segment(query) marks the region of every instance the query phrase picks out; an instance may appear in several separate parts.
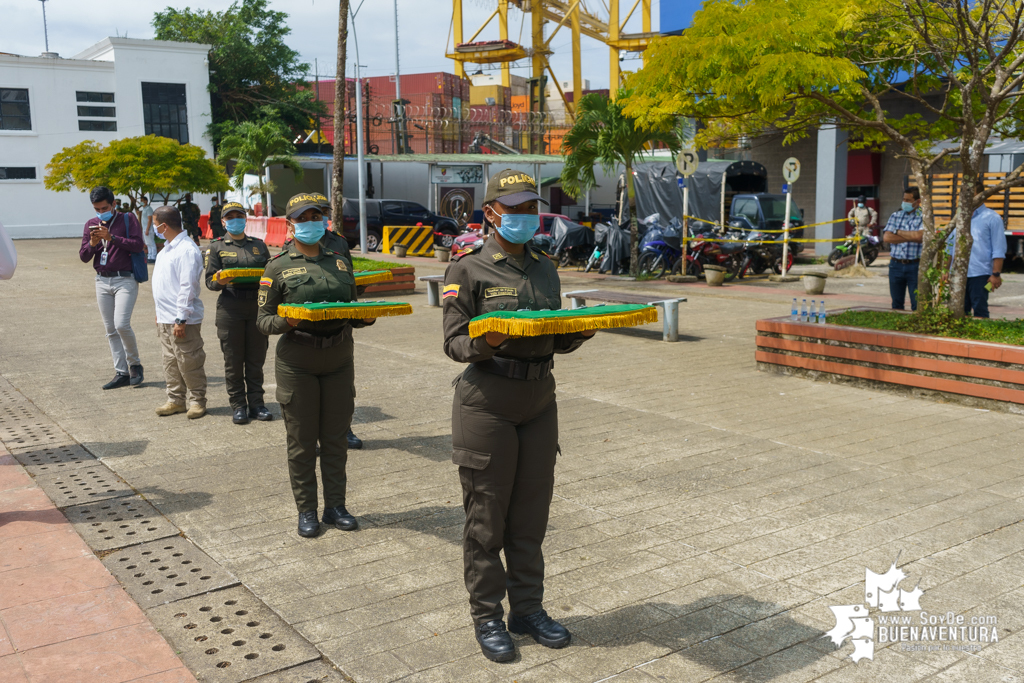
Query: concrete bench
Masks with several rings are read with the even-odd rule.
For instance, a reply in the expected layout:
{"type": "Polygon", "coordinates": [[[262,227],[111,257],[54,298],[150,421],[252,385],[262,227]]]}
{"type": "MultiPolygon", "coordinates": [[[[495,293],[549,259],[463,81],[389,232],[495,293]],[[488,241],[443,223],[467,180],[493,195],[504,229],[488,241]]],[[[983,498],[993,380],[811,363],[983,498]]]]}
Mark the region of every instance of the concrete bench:
{"type": "Polygon", "coordinates": [[[440,294],[440,285],[444,283],[445,276],[441,275],[430,275],[417,278],[421,281],[427,283],[428,305],[438,307],[441,305],[440,294]]]}
{"type": "Polygon", "coordinates": [[[594,289],[592,290],[581,290],[565,293],[565,297],[571,300],[570,309],[576,309],[585,306],[587,301],[606,303],[655,305],[663,307],[663,341],[674,342],[678,341],[678,303],[688,300],[684,297],[664,299],[654,298],[647,295],[623,293],[594,289]]]}

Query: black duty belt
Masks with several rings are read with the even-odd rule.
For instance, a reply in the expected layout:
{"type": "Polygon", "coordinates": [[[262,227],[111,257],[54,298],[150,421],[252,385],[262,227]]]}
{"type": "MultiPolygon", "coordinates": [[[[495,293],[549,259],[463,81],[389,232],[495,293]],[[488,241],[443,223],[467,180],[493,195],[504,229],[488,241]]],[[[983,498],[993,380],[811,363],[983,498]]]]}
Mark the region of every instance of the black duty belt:
{"type": "Polygon", "coordinates": [[[113,277],[132,277],[134,272],[130,271],[97,271],[98,275],[102,277],[112,278],[113,277]]]}
{"type": "Polygon", "coordinates": [[[345,329],[329,336],[322,336],[306,332],[299,330],[293,329],[286,334],[293,341],[299,344],[316,348],[330,348],[343,342],[345,335],[345,329]]]}
{"type": "Polygon", "coordinates": [[[258,290],[254,289],[238,289],[229,287],[224,289],[223,293],[236,299],[251,300],[257,299],[258,295],[258,290]]]}
{"type": "Polygon", "coordinates": [[[904,264],[908,264],[919,263],[920,259],[904,259],[892,258],[889,260],[899,263],[904,264]]]}
{"type": "Polygon", "coordinates": [[[497,357],[491,359],[474,363],[477,368],[485,372],[508,378],[523,380],[538,380],[546,378],[551,374],[554,363],[552,357],[542,361],[526,361],[497,357]]]}

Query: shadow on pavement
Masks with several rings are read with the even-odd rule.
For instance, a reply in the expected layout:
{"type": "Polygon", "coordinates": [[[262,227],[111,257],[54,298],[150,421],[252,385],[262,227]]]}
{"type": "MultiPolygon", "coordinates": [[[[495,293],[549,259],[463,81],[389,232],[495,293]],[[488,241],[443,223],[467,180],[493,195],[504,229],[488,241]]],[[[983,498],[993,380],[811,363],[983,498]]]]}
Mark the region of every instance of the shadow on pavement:
{"type": "MultiPolygon", "coordinates": [[[[616,328],[599,331],[605,333],[644,339],[662,341],[663,332],[659,329],[648,329],[640,327],[633,327],[629,328],[616,328]]],[[[678,339],[679,342],[699,342],[705,338],[702,337],[679,334],[678,339]]]]}
{"type": "Polygon", "coordinates": [[[20,510],[8,512],[0,512],[0,529],[8,524],[19,522],[49,524],[67,524],[67,520],[61,512],[55,508],[50,508],[39,510],[20,510]]]}
{"type": "Polygon", "coordinates": [[[363,514],[359,516],[376,526],[385,527],[397,527],[431,535],[448,542],[461,544],[465,515],[461,505],[445,506],[430,505],[396,512],[363,514]]]}
{"type": "Polygon", "coordinates": [[[143,454],[149,446],[150,440],[146,440],[115,442],[83,442],[82,445],[90,452],[98,458],[111,457],[123,457],[143,454]]]}
{"type": "Polygon", "coordinates": [[[174,492],[158,486],[150,486],[137,489],[144,498],[165,514],[191,511],[201,509],[210,505],[213,499],[213,494],[202,491],[174,492]]]}
{"type": "MultiPolygon", "coordinates": [[[[564,618],[563,623],[584,640],[598,647],[618,647],[624,641],[643,640],[665,647],[702,666],[720,673],[732,672],[729,679],[749,683],[766,683],[777,678],[784,678],[826,656],[830,646],[821,630],[800,623],[787,614],[784,606],[739,594],[707,596],[698,602],[682,605],[655,601],[627,606],[586,618],[564,618]]],[[[557,617],[557,602],[552,604],[552,615],[557,617]]]]}
{"type": "Polygon", "coordinates": [[[402,451],[437,462],[445,462],[451,460],[452,447],[451,434],[434,436],[414,436],[383,440],[373,439],[365,441],[364,449],[371,450],[392,449],[402,451]]]}
{"type": "Polygon", "coordinates": [[[353,424],[364,424],[383,421],[396,419],[396,418],[383,412],[379,407],[373,406],[360,406],[356,405],[352,421],[353,424]]]}

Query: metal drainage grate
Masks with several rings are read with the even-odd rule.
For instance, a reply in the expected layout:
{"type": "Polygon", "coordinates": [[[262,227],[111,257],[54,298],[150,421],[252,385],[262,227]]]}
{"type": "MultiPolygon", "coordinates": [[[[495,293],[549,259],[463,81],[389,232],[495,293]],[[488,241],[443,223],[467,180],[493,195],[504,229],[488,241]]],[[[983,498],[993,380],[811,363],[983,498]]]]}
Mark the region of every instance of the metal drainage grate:
{"type": "Polygon", "coordinates": [[[103,558],[103,563],[122,584],[134,600],[144,609],[238,584],[237,580],[208,556],[185,538],[177,536],[119,550],[103,558]]]}
{"type": "Polygon", "coordinates": [[[38,448],[38,447],[73,443],[74,441],[55,424],[42,415],[38,414],[28,420],[18,423],[8,423],[0,424],[0,439],[8,450],[14,451],[38,448]]]}
{"type": "Polygon", "coordinates": [[[37,476],[35,481],[60,508],[108,499],[129,496],[135,492],[123,480],[101,463],[95,462],[90,466],[56,473],[37,476]]]}
{"type": "Polygon", "coordinates": [[[262,676],[252,680],[248,683],[352,683],[352,679],[345,676],[325,661],[320,660],[262,676]]]}
{"type": "Polygon", "coordinates": [[[137,496],[133,496],[66,508],[63,513],[73,524],[76,530],[93,550],[99,551],[116,549],[149,541],[178,535],[179,531],[150,504],[137,496]]]}
{"type": "Polygon", "coordinates": [[[59,473],[72,469],[98,464],[93,455],[77,444],[40,447],[15,453],[14,457],[34,476],[59,473]]]}
{"type": "Polygon", "coordinates": [[[237,683],[261,675],[320,659],[320,653],[244,587],[236,587],[171,603],[149,610],[147,614],[164,637],[168,639],[183,661],[198,679],[228,683],[237,683]]]}
{"type": "Polygon", "coordinates": [[[33,404],[23,400],[18,401],[12,400],[8,400],[3,396],[3,392],[0,392],[0,426],[16,426],[26,422],[32,422],[40,420],[42,416],[40,412],[35,408],[33,404]]]}

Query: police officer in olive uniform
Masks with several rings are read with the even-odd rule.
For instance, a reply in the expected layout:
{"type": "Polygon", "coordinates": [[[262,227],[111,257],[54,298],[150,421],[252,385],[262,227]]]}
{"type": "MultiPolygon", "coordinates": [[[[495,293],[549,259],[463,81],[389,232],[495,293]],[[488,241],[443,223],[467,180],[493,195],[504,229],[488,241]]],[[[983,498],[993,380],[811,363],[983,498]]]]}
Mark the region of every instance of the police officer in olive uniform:
{"type": "Polygon", "coordinates": [[[212,238],[216,239],[225,236],[225,229],[222,220],[222,207],[218,202],[218,197],[211,197],[211,207],[208,221],[212,234],[212,238]]]}
{"type": "MultiPolygon", "coordinates": [[[[326,196],[320,193],[312,193],[313,197],[319,202],[323,217],[325,232],[320,244],[326,248],[344,256],[351,268],[352,259],[348,242],[340,233],[334,231],[329,228],[328,215],[332,208],[326,196]]],[[[346,437],[349,449],[360,449],[364,446],[362,440],[357,437],[350,427],[347,432],[346,437]]],[[[289,236],[282,247],[286,251],[291,248],[293,238],[289,229],[289,236]]],[[[357,295],[361,295],[365,287],[357,287],[357,295]]],[[[355,397],[355,387],[353,386],[353,397],[355,397]]]]}
{"type": "Polygon", "coordinates": [[[192,202],[192,194],[185,194],[184,203],[179,207],[183,225],[188,235],[194,240],[197,245],[200,244],[201,232],[199,225],[199,221],[201,217],[201,212],[198,206],[192,202]]]}
{"type": "Polygon", "coordinates": [[[542,550],[553,487],[558,434],[552,354],[572,352],[595,331],[513,339],[496,332],[472,339],[467,332],[471,318],[492,311],[560,309],[560,281],[552,261],[526,244],[539,227],[536,181],[526,174],[507,169],[490,178],[484,202],[485,220],[494,228],[483,246],[457,257],[447,271],[443,293],[444,352],[452,359],[470,365],[457,380],[453,408],[453,462],[458,465],[466,517],[464,532],[464,572],[477,639],[485,656],[494,661],[513,660],[516,651],[503,621],[502,600],[507,590],[511,611],[508,627],[513,633],[527,633],[546,647],[560,648],[570,643],[570,632],[547,615],[542,606],[544,569],[542,550]],[[507,567],[503,567],[499,553],[504,550],[507,567]]]}
{"type": "Polygon", "coordinates": [[[290,248],[270,260],[260,284],[257,327],[266,335],[280,334],[276,356],[277,398],[281,405],[286,426],[289,471],[293,493],[299,513],[298,534],[306,538],[319,534],[316,463],[319,456],[325,507],[322,523],[353,531],[359,524],[346,508],[346,477],[347,445],[345,437],[354,409],[352,386],[354,378],[352,329],[372,324],[374,319],[310,321],[280,317],[276,311],[281,303],[346,302],[356,300],[356,287],[350,264],[341,254],[325,248],[320,242],[324,232],[320,203],[313,195],[304,193],[292,197],[285,209],[296,239],[290,248]]]}
{"type": "Polygon", "coordinates": [[[235,201],[224,204],[224,217],[227,222],[228,236],[213,240],[205,254],[206,270],[205,282],[208,289],[220,292],[216,312],[216,327],[225,361],[225,382],[235,424],[247,424],[251,418],[263,421],[271,421],[272,415],[264,405],[263,370],[269,339],[256,328],[258,283],[219,282],[215,277],[223,268],[264,268],[271,257],[268,247],[262,240],[244,234],[246,223],[244,207],[235,201]]]}

